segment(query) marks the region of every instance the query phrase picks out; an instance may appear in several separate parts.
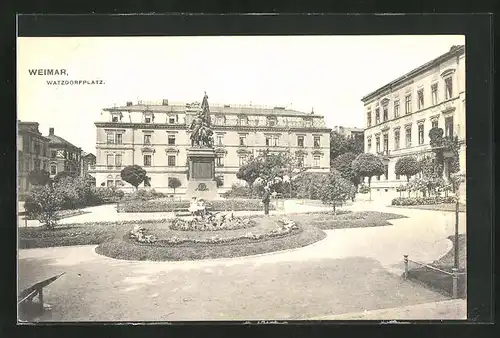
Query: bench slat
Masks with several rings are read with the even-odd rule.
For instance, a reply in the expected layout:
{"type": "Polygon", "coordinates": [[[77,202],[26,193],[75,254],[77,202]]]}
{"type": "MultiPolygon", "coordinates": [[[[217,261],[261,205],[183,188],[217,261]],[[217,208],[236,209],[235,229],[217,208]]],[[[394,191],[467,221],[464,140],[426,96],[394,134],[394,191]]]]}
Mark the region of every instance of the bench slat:
{"type": "Polygon", "coordinates": [[[25,298],[26,296],[30,294],[34,291],[40,290],[45,287],[49,285],[60,277],[66,273],[64,272],[60,274],[47,279],[43,281],[37,283],[26,289],[21,292],[19,297],[21,298],[25,298]]]}

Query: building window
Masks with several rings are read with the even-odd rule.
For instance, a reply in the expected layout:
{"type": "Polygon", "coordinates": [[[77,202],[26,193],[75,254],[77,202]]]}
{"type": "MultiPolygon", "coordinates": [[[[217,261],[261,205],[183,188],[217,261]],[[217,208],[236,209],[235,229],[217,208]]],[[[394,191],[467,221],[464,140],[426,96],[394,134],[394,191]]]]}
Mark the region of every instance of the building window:
{"type": "Polygon", "coordinates": [[[115,157],[115,166],[117,167],[121,167],[122,165],[122,155],[120,154],[116,154],[115,157]]]}
{"type": "Polygon", "coordinates": [[[448,77],[446,78],[445,79],[445,99],[449,99],[453,97],[453,86],[452,77],[448,77]]]}
{"type": "Polygon", "coordinates": [[[224,165],[223,160],[223,156],[217,156],[216,159],[216,165],[219,167],[223,167],[224,165]]]}
{"type": "Polygon", "coordinates": [[[377,108],[376,107],[375,114],[375,124],[379,124],[380,122],[380,114],[379,110],[381,109],[377,108]]]}
{"type": "Polygon", "coordinates": [[[115,135],[115,140],[116,144],[121,145],[122,143],[122,134],[119,134],[119,133],[115,135]]]}
{"type": "Polygon", "coordinates": [[[171,124],[175,124],[176,120],[176,118],[172,116],[170,116],[168,120],[168,123],[171,124]]]}
{"type": "Polygon", "coordinates": [[[107,144],[114,144],[114,134],[112,133],[108,133],[107,136],[107,144]]]}
{"type": "Polygon", "coordinates": [[[240,155],[239,160],[239,165],[240,167],[244,165],[245,163],[245,157],[241,157],[240,155]]]}
{"type": "Polygon", "coordinates": [[[424,126],[423,124],[419,124],[418,127],[418,141],[419,145],[422,145],[424,142],[424,126]]]}
{"type": "Polygon", "coordinates": [[[175,145],[175,135],[168,135],[168,145],[175,145]]]}
{"type": "Polygon", "coordinates": [[[320,137],[318,136],[314,136],[314,148],[320,148],[320,137]]]}
{"type": "Polygon", "coordinates": [[[381,175],[377,176],[377,180],[379,181],[380,180],[380,176],[381,175]]]}
{"type": "Polygon", "coordinates": [[[388,108],[386,104],[383,108],[383,120],[384,122],[388,120],[388,108]]]}
{"type": "Polygon", "coordinates": [[[411,94],[410,94],[405,97],[405,114],[410,114],[411,112],[411,94]]]}
{"type": "Polygon", "coordinates": [[[411,127],[407,127],[405,131],[406,133],[406,147],[411,147],[411,127]]]}
{"type": "Polygon", "coordinates": [[[246,136],[244,135],[240,135],[239,138],[240,142],[239,143],[240,146],[245,146],[246,142],[245,143],[246,139],[246,136]]]}
{"type": "Polygon", "coordinates": [[[450,137],[453,136],[453,116],[451,116],[445,118],[445,135],[446,137],[450,137]]]}
{"type": "Polygon", "coordinates": [[[149,123],[147,124],[151,123],[151,118],[150,117],[146,117],[145,119],[145,123],[149,123]]]}
{"type": "Polygon", "coordinates": [[[380,137],[376,137],[376,152],[379,153],[380,151],[380,137]]]}
{"type": "Polygon", "coordinates": [[[319,167],[320,165],[320,156],[316,155],[313,158],[313,166],[315,167],[319,167]]]}
{"type": "Polygon", "coordinates": [[[394,149],[399,149],[400,145],[400,132],[399,130],[395,130],[394,133],[394,149]]]}
{"type": "Polygon", "coordinates": [[[53,150],[51,152],[51,158],[56,158],[57,154],[57,151],[53,150]]]}
{"type": "Polygon", "coordinates": [[[144,144],[146,145],[150,145],[151,143],[151,135],[147,134],[145,135],[144,136],[144,144]]]}
{"type": "Polygon", "coordinates": [[[297,139],[297,143],[298,147],[304,147],[304,136],[298,136],[297,139]]]}
{"type": "Polygon", "coordinates": [[[368,153],[371,149],[371,139],[370,137],[367,141],[367,147],[368,153]]]}
{"type": "Polygon", "coordinates": [[[113,187],[114,183],[114,181],[109,179],[107,181],[107,187],[113,187]]]}
{"type": "Polygon", "coordinates": [[[247,117],[245,116],[240,116],[239,120],[240,124],[240,125],[244,126],[242,125],[247,125],[248,121],[247,117]]]}
{"type": "Polygon", "coordinates": [[[271,144],[275,147],[279,146],[279,138],[278,136],[274,136],[273,139],[273,144],[271,144]]]}
{"type": "Polygon", "coordinates": [[[41,169],[41,160],[39,159],[34,159],[34,170],[38,170],[41,169]]]}
{"type": "Polygon", "coordinates": [[[385,180],[388,180],[388,170],[389,172],[388,168],[388,165],[384,165],[384,172],[385,180]]]}
{"type": "Polygon", "coordinates": [[[388,153],[388,134],[384,134],[383,137],[383,149],[385,153],[388,153]]]}
{"type": "Polygon", "coordinates": [[[400,103],[399,99],[394,101],[394,118],[400,117],[399,116],[399,109],[400,103]]]}
{"type": "Polygon", "coordinates": [[[367,126],[370,127],[371,127],[371,112],[368,112],[367,115],[367,126]]]}
{"type": "Polygon", "coordinates": [[[112,118],[112,122],[118,122],[118,117],[117,116],[113,116],[112,118]]]}
{"type": "Polygon", "coordinates": [[[276,117],[267,117],[267,125],[270,126],[275,126],[277,123],[276,117]]]}
{"type": "Polygon", "coordinates": [[[108,154],[107,157],[107,167],[109,168],[113,167],[114,163],[114,156],[112,154],[108,154]]]}
{"type": "Polygon", "coordinates": [[[417,91],[418,101],[418,108],[419,110],[424,108],[424,91],[425,90],[421,89],[417,91]]]}
{"type": "Polygon", "coordinates": [[[400,179],[400,175],[398,174],[396,174],[396,179],[399,180],[400,179]]]}
{"type": "Polygon", "coordinates": [[[143,158],[144,166],[150,167],[151,165],[151,155],[147,154],[149,155],[144,155],[143,158]]]}
{"type": "Polygon", "coordinates": [[[50,167],[50,174],[52,175],[56,175],[57,173],[57,165],[55,164],[51,164],[50,167]]]}
{"type": "Polygon", "coordinates": [[[432,128],[438,128],[439,124],[438,123],[438,119],[434,119],[433,121],[432,119],[432,128]]]}
{"type": "Polygon", "coordinates": [[[435,83],[431,85],[431,91],[432,101],[432,105],[436,105],[438,102],[438,83],[435,83]]]}
{"type": "Polygon", "coordinates": [[[271,144],[271,138],[272,137],[268,136],[265,138],[265,142],[266,146],[270,146],[271,144]]]}
{"type": "Polygon", "coordinates": [[[223,144],[223,135],[217,135],[217,144],[220,146],[224,145],[223,144]]]}
{"type": "Polygon", "coordinates": [[[169,167],[173,167],[176,166],[176,156],[170,155],[168,157],[168,165],[169,167]]]}

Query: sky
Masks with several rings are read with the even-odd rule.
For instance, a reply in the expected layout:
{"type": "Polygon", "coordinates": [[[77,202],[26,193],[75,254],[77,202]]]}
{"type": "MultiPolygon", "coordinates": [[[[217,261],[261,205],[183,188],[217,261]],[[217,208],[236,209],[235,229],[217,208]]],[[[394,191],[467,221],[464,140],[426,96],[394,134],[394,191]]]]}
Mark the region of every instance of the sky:
{"type": "Polygon", "coordinates": [[[425,36],[275,36],[221,37],[95,37],[17,38],[17,91],[18,119],[22,121],[34,121],[39,123],[42,134],[47,135],[50,127],[55,128],[55,134],[80,147],[85,151],[95,153],[96,133],[94,122],[98,120],[103,108],[124,105],[128,101],[146,100],[159,101],[163,100],[186,102],[201,101],[205,90],[211,104],[246,104],[274,106],[285,106],[291,109],[324,115],[327,126],[364,127],[362,97],[419,66],[448,51],[452,45],[465,45],[465,37],[454,35],[429,35],[425,36]],[[99,81],[103,84],[87,85],[48,85],[46,80],[99,81]],[[29,69],[66,69],[68,75],[30,75],[29,69]]]}

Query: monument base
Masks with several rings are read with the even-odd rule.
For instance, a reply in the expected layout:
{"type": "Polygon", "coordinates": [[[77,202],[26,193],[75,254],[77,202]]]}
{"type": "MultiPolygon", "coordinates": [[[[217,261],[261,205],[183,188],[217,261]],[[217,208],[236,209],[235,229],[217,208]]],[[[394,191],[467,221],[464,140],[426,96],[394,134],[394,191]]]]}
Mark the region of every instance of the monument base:
{"type": "Polygon", "coordinates": [[[216,182],[212,180],[197,180],[195,181],[189,181],[187,187],[186,196],[189,200],[195,197],[199,199],[210,200],[214,200],[219,199],[219,194],[218,196],[216,182]]]}
{"type": "Polygon", "coordinates": [[[189,178],[186,196],[189,200],[194,197],[200,198],[206,200],[211,200],[218,199],[217,186],[214,180],[215,176],[215,152],[213,148],[203,147],[192,147],[188,149],[189,178]]]}

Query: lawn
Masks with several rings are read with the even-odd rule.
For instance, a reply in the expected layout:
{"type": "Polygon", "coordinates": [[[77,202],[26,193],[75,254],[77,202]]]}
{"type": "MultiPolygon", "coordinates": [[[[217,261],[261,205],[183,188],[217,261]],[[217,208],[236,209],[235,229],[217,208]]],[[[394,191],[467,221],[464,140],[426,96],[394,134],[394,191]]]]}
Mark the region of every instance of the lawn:
{"type": "MultiPolygon", "coordinates": [[[[443,203],[445,204],[425,205],[415,205],[401,206],[397,206],[391,205],[390,207],[398,208],[419,209],[423,210],[440,211],[455,212],[456,208],[455,204],[451,203],[443,203]]],[[[459,203],[459,212],[466,212],[466,205],[461,203],[459,203]]]]}
{"type": "MultiPolygon", "coordinates": [[[[409,278],[425,284],[431,288],[448,295],[452,295],[452,278],[451,276],[435,270],[423,266],[409,270],[409,278]]],[[[430,265],[450,273],[454,264],[454,245],[451,250],[438,260],[434,261],[430,265]]],[[[459,272],[465,272],[467,264],[466,259],[466,234],[459,234],[459,272]]],[[[462,298],[466,297],[467,278],[466,274],[458,276],[458,296],[462,298]]],[[[454,242],[454,235],[447,238],[454,242]]]]}
{"type": "Polygon", "coordinates": [[[335,214],[332,212],[317,213],[295,214],[290,215],[290,218],[299,222],[309,224],[323,230],[353,228],[370,227],[385,226],[392,225],[387,220],[406,218],[406,216],[396,214],[370,211],[365,211],[363,212],[343,212],[335,214]]]}

